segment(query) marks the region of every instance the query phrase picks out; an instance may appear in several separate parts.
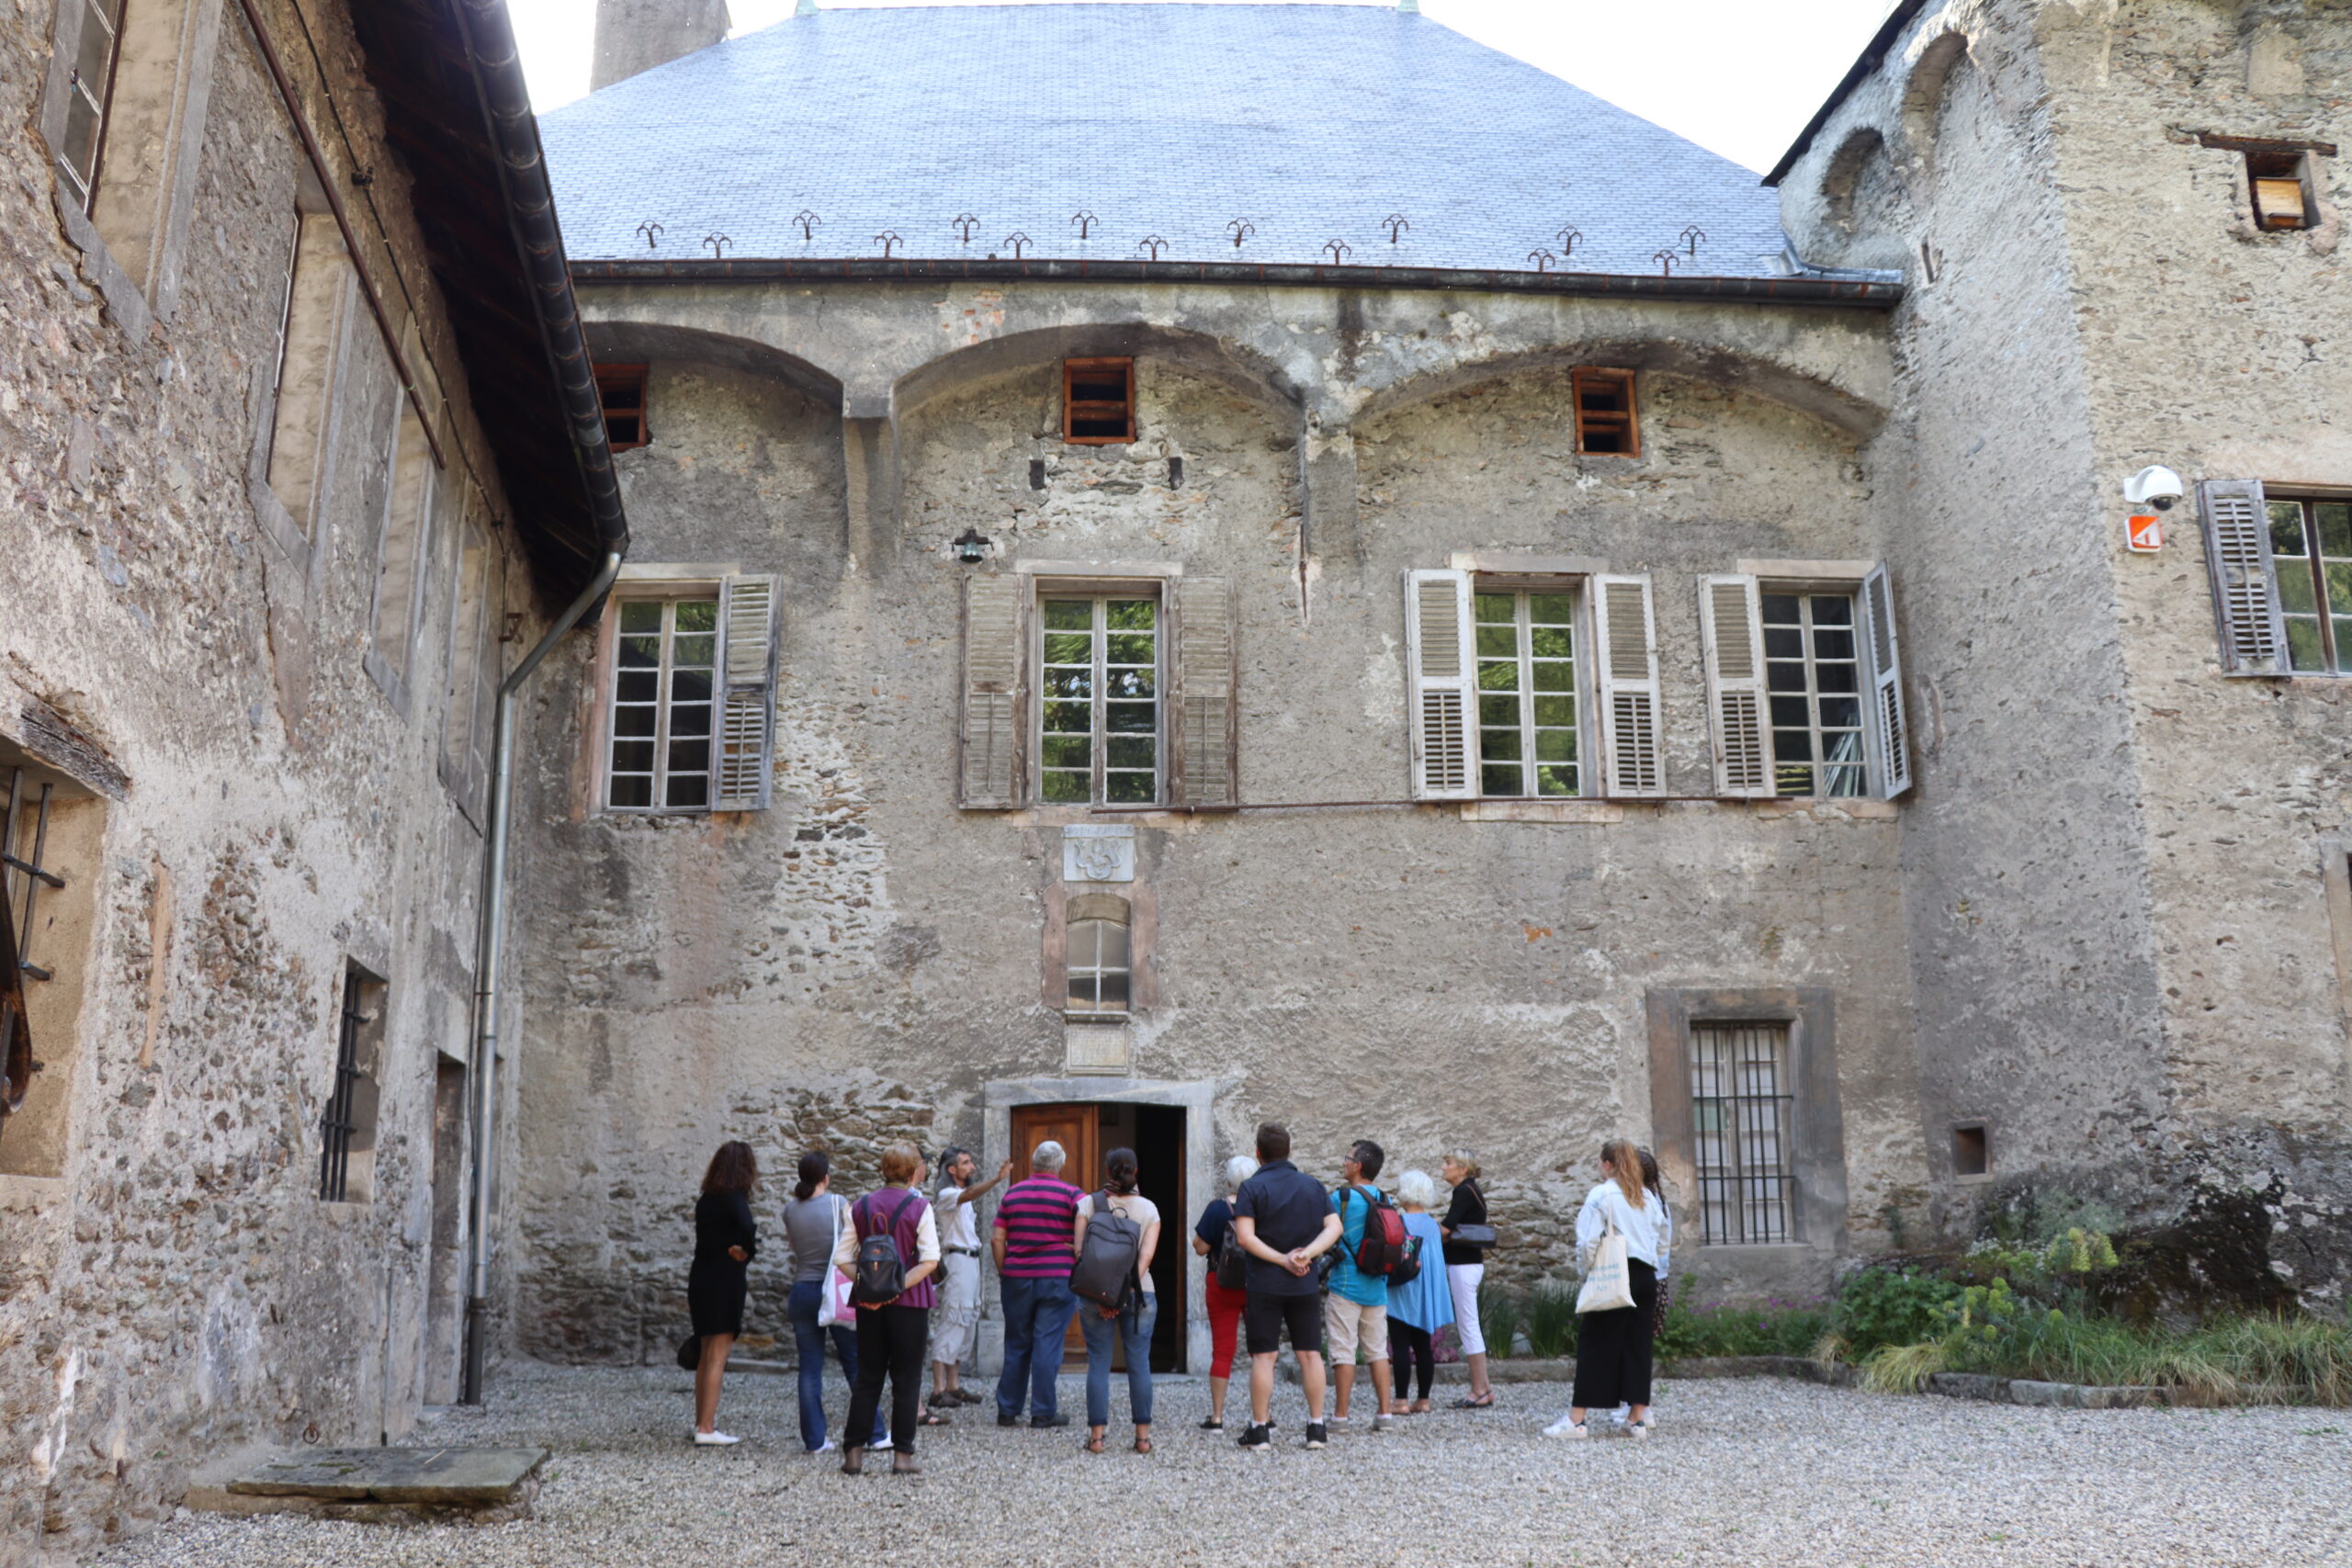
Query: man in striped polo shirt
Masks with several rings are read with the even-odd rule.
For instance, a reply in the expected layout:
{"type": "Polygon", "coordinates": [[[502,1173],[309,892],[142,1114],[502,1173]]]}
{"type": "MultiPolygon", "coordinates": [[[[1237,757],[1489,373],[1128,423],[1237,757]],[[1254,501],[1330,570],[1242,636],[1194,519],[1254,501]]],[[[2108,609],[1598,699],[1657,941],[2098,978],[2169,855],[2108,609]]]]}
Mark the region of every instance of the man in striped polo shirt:
{"type": "Polygon", "coordinates": [[[998,1424],[1005,1427],[1019,1424],[1026,1384],[1033,1427],[1068,1427],[1071,1418],[1057,1412],[1057,1383],[1067,1330],[1078,1304],[1068,1280],[1073,1266],[1076,1210],[1082,1192],[1059,1176],[1067,1157],[1060,1144],[1047,1140],[1034,1150],[1031,1176],[1009,1189],[999,1202],[990,1246],[1000,1275],[1005,1325],[1003,1366],[997,1391],[998,1424]]]}

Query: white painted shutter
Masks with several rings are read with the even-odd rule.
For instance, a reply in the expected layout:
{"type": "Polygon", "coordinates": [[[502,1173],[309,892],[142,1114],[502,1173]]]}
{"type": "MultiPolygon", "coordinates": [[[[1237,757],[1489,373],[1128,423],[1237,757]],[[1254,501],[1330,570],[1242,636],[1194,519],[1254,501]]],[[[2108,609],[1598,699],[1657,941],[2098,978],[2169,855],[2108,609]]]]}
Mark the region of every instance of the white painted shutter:
{"type": "Polygon", "coordinates": [[[1646,575],[1602,575],[1591,577],[1605,793],[1611,796],[1662,796],[1667,793],[1661,747],[1661,704],[1650,578],[1646,575]]]}
{"type": "Polygon", "coordinates": [[[1727,798],[1769,798],[1775,795],[1758,583],[1753,576],[1726,574],[1699,578],[1715,794],[1727,798]]]}
{"type": "Polygon", "coordinates": [[[1474,799],[1477,793],[1472,746],[1475,723],[1476,679],[1469,573],[1452,570],[1419,570],[1407,572],[1408,659],[1409,676],[1408,724],[1414,798],[1428,800],[1474,799]]]}
{"type": "Polygon", "coordinates": [[[971,809],[1008,809],[1017,807],[1017,698],[1022,660],[1022,605],[1026,579],[1012,574],[985,574],[967,578],[963,637],[964,707],[960,736],[959,805],[971,809]]]}
{"type": "Polygon", "coordinates": [[[777,577],[772,573],[729,576],[722,585],[723,666],[711,807],[715,811],[759,810],[769,807],[772,780],[773,693],[776,655],[777,577]]]}
{"type": "Polygon", "coordinates": [[[1865,577],[1861,590],[1865,652],[1869,662],[1873,703],[1872,726],[1876,745],[1880,797],[1892,800],[1909,789],[1913,781],[1908,753],[1908,730],[1903,703],[1898,635],[1892,605],[1891,581],[1884,565],[1879,565],[1865,577]]]}
{"type": "Polygon", "coordinates": [[[1195,807],[1221,807],[1238,805],[1236,728],[1237,663],[1232,592],[1227,579],[1185,577],[1171,582],[1176,600],[1177,670],[1179,730],[1173,747],[1178,771],[1178,803],[1195,807]]]}
{"type": "Polygon", "coordinates": [[[2199,485],[2205,548],[2215,609],[2223,674],[2233,676],[2278,676],[2290,671],[2263,488],[2257,480],[2213,480],[2199,485]]]}

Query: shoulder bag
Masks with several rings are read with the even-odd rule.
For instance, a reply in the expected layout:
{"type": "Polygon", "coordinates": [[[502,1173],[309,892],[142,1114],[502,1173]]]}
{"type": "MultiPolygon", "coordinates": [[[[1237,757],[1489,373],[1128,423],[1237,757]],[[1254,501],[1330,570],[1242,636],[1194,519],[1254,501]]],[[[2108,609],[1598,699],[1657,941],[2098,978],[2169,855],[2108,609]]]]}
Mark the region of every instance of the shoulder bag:
{"type": "Polygon", "coordinates": [[[1626,1243],[1612,1216],[1604,1210],[1607,1231],[1596,1247],[1594,1259],[1577,1295],[1577,1312],[1581,1314],[1631,1308],[1635,1304],[1631,1290],[1626,1243]]]}
{"type": "Polygon", "coordinates": [[[820,1327],[854,1322],[854,1309],[851,1299],[852,1280],[842,1276],[833,1261],[838,1253],[847,1208],[847,1201],[834,1196],[833,1247],[828,1253],[821,1282],[822,1288],[817,1320],[820,1327]]]}

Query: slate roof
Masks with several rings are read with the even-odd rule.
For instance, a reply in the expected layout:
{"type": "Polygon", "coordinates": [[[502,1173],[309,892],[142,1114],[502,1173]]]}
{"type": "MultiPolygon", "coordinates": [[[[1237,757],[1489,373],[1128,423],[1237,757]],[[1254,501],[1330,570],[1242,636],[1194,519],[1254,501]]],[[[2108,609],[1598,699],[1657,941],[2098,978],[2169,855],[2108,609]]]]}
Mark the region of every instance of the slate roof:
{"type": "Polygon", "coordinates": [[[1329,240],[1344,242],[1346,265],[1532,270],[1532,250],[1561,251],[1557,231],[1572,224],[1583,236],[1557,270],[1657,276],[1657,254],[1695,223],[1706,237],[1676,275],[1766,279],[1784,274],[1778,201],[1751,171],[1428,18],[1379,5],[1051,4],[818,11],[685,56],[546,115],[540,124],[569,253],[575,261],[709,258],[705,234],[729,235],[728,258],[879,257],[878,234],[896,232],[899,258],[1011,256],[1007,237],[1026,232],[1028,257],[1134,258],[1147,235],[1164,238],[1168,260],[1329,265],[1329,240]],[[1394,212],[1410,222],[1393,246],[1380,220],[1394,212]],[[1226,225],[1238,218],[1255,228],[1237,252],[1226,225]],[[967,246],[950,221],[966,212],[978,220],[967,246]],[[1070,219],[1080,210],[1099,220],[1083,243],[1070,219]],[[804,209],[820,220],[810,240],[792,220],[804,209]],[[662,225],[657,251],[637,231],[648,220],[662,225]]]}

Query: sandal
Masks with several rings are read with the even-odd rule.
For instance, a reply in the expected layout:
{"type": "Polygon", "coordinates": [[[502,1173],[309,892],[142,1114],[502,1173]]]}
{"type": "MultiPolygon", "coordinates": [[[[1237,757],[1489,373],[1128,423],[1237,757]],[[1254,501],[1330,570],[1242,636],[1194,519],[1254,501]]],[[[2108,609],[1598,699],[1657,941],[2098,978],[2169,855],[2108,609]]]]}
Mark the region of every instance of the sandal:
{"type": "Polygon", "coordinates": [[[1491,1390],[1482,1398],[1465,1397],[1453,1402],[1453,1408],[1459,1410],[1476,1410],[1492,1408],[1495,1404],[1495,1395],[1491,1390]]]}
{"type": "Polygon", "coordinates": [[[925,1427],[942,1427],[951,1424],[949,1417],[930,1410],[924,1410],[919,1416],[918,1425],[925,1427]]]}
{"type": "Polygon", "coordinates": [[[1135,1439],[1134,1451],[1139,1455],[1148,1455],[1155,1451],[1152,1440],[1148,1437],[1138,1435],[1135,1439]]]}
{"type": "Polygon", "coordinates": [[[1083,1446],[1084,1451],[1099,1455],[1105,1451],[1103,1436],[1098,1433],[1089,1436],[1084,1441],[1083,1446]]]}

